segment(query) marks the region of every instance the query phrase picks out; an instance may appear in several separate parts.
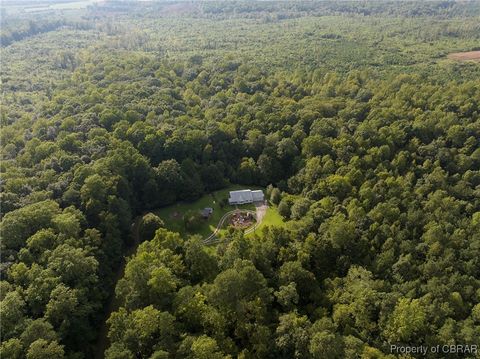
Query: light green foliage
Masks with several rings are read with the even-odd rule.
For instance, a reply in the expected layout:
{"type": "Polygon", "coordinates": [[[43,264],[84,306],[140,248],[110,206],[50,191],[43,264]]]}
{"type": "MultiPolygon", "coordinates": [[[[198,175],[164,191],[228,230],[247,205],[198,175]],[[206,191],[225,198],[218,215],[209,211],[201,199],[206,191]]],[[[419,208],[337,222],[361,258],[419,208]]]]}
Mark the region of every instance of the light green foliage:
{"type": "Polygon", "coordinates": [[[291,215],[292,219],[300,219],[304,216],[305,216],[307,212],[309,209],[311,203],[309,200],[301,198],[294,203],[291,208],[291,215]]]}
{"type": "Polygon", "coordinates": [[[382,290],[383,282],[372,279],[372,273],[360,267],[351,267],[345,278],[336,278],[331,284],[331,290],[329,293],[330,300],[334,305],[332,317],[335,323],[339,326],[346,328],[355,328],[360,335],[360,339],[364,340],[368,338],[371,333],[377,329],[377,318],[380,304],[383,296],[382,290]]]}
{"type": "Polygon", "coordinates": [[[292,281],[289,285],[280,286],[279,290],[275,293],[275,295],[279,304],[286,309],[292,309],[298,304],[299,296],[296,290],[296,284],[292,281]]]}
{"type": "Polygon", "coordinates": [[[407,342],[412,339],[413,336],[424,330],[426,323],[426,314],[425,309],[418,299],[413,299],[401,298],[395,307],[386,330],[386,336],[393,342],[407,342]]]}
{"type": "Polygon", "coordinates": [[[142,240],[148,240],[153,239],[154,236],[157,229],[163,227],[164,225],[163,221],[157,216],[155,214],[151,213],[147,213],[147,214],[143,216],[140,225],[140,235],[142,240]]]}
{"type": "Polygon", "coordinates": [[[283,356],[293,358],[303,358],[307,355],[308,349],[308,344],[310,340],[310,335],[309,331],[311,324],[306,316],[301,316],[294,312],[293,312],[282,315],[279,319],[279,324],[276,330],[276,337],[275,342],[283,356]]]}
{"type": "Polygon", "coordinates": [[[313,335],[309,346],[309,350],[313,358],[343,358],[342,343],[338,339],[335,334],[325,331],[321,331],[323,332],[318,332],[313,335]]]}
{"type": "Polygon", "coordinates": [[[21,336],[22,345],[28,348],[34,342],[38,339],[43,339],[49,342],[53,341],[58,340],[57,335],[52,326],[49,322],[42,319],[36,319],[29,324],[24,331],[21,336]]]}
{"type": "Polygon", "coordinates": [[[23,325],[25,319],[24,315],[25,307],[25,303],[17,291],[9,291],[4,297],[0,303],[0,310],[2,321],[2,335],[5,339],[13,336],[19,332],[23,325]]]}
{"type": "Polygon", "coordinates": [[[167,351],[171,346],[174,333],[175,335],[174,317],[168,313],[159,311],[152,306],[149,306],[142,309],[138,309],[131,312],[121,311],[112,316],[109,320],[109,324],[111,329],[109,335],[112,341],[119,343],[108,350],[109,357],[116,355],[121,355],[121,357],[129,357],[130,353],[140,353],[144,356],[148,356],[152,354],[154,346],[167,351]],[[126,347],[121,346],[120,343],[125,343],[126,347]]]}
{"type": "Polygon", "coordinates": [[[18,249],[23,246],[27,238],[38,230],[45,227],[49,227],[53,218],[59,211],[59,207],[57,203],[49,200],[29,205],[22,208],[6,214],[1,223],[2,243],[6,248],[18,249]]]}
{"type": "Polygon", "coordinates": [[[234,320],[242,322],[249,319],[248,316],[251,315],[261,321],[266,314],[265,307],[271,300],[271,295],[266,285],[266,281],[262,274],[254,267],[250,261],[244,260],[245,261],[237,260],[232,268],[228,269],[221,273],[216,277],[208,294],[209,300],[216,304],[224,314],[234,320]]]}
{"type": "Polygon", "coordinates": [[[224,355],[221,353],[215,340],[204,335],[193,340],[190,350],[191,350],[191,358],[200,359],[208,359],[212,358],[215,359],[219,359],[224,358],[224,355]]]}
{"type": "Polygon", "coordinates": [[[67,287],[60,283],[51,293],[51,298],[46,307],[45,314],[49,321],[54,324],[57,328],[61,326],[63,327],[67,326],[72,325],[71,320],[72,317],[78,309],[78,300],[76,291],[71,289],[67,287]]]}
{"type": "Polygon", "coordinates": [[[290,217],[291,213],[290,201],[287,199],[282,199],[279,204],[278,207],[278,211],[281,216],[287,219],[290,217]]]}
{"type": "Polygon", "coordinates": [[[278,205],[281,199],[281,193],[279,189],[277,188],[273,188],[270,195],[270,200],[272,204],[277,205],[278,205]]]}
{"type": "Polygon", "coordinates": [[[129,350],[125,348],[125,346],[121,343],[113,343],[105,352],[105,358],[108,359],[134,359],[135,357],[133,353],[129,350]]]}
{"type": "Polygon", "coordinates": [[[63,346],[59,345],[56,341],[49,342],[44,339],[38,339],[29,346],[26,356],[27,359],[59,359],[64,358],[64,351],[63,346]]]}
{"type": "Polygon", "coordinates": [[[201,241],[199,237],[191,237],[185,245],[185,261],[190,269],[190,273],[193,282],[213,279],[216,275],[218,271],[216,258],[209,253],[201,241]]]}
{"type": "Polygon", "coordinates": [[[2,27],[2,102],[0,110],[2,299],[1,305],[2,358],[91,358],[106,347],[106,358],[386,358],[388,343],[400,341],[413,345],[448,343],[479,343],[480,169],[480,65],[447,58],[449,53],[477,49],[480,38],[479,2],[319,2],[266,1],[200,2],[103,2],[85,9],[36,11],[34,2],[7,2],[2,27]],[[247,187],[264,189],[270,205],[260,226],[247,235],[235,231],[217,245],[205,247],[200,241],[213,231],[223,215],[234,208],[227,204],[228,191],[247,187]],[[209,218],[198,217],[204,207],[215,209],[209,218]],[[110,310],[107,328],[103,327],[105,310],[110,310]]]}
{"type": "Polygon", "coordinates": [[[17,338],[13,338],[11,339],[2,341],[2,343],[0,347],[0,355],[4,358],[20,359],[23,355],[23,347],[21,341],[17,338]]]}

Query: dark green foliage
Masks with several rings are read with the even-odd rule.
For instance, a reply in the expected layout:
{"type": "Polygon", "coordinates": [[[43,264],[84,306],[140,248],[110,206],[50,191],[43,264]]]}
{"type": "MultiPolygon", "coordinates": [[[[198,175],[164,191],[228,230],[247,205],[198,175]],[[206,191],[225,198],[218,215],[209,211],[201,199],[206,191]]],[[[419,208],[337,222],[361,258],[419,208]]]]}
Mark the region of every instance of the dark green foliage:
{"type": "Polygon", "coordinates": [[[281,193],[279,189],[277,188],[273,188],[270,195],[270,200],[272,204],[277,205],[280,203],[281,199],[281,193]]]}
{"type": "Polygon", "coordinates": [[[279,212],[284,218],[289,219],[291,214],[291,203],[290,199],[285,198],[281,200],[278,206],[278,210],[279,212]]]}
{"type": "Polygon", "coordinates": [[[162,228],[164,225],[163,221],[157,216],[155,214],[151,213],[146,213],[142,218],[140,225],[140,233],[139,233],[142,240],[149,240],[153,239],[154,236],[157,229],[162,228]]]}
{"type": "Polygon", "coordinates": [[[477,2],[240,2],[105,3],[61,17],[38,14],[13,16],[2,29],[1,188],[1,358],[92,358],[101,321],[109,319],[109,342],[106,358],[371,358],[389,355],[387,343],[405,342],[415,346],[455,343],[479,344],[480,302],[479,262],[480,254],[480,67],[474,63],[457,63],[444,58],[450,52],[476,49],[480,34],[477,2]],[[268,187],[266,197],[286,220],[286,228],[273,228],[245,237],[235,231],[216,247],[206,247],[195,233],[202,218],[197,210],[184,215],[190,238],[166,231],[153,210],[180,201],[192,201],[229,183],[268,187]],[[108,318],[103,317],[124,254],[132,242],[132,223],[138,220],[141,243],[116,284],[116,306],[108,318]]]}
{"type": "Polygon", "coordinates": [[[183,219],[185,227],[189,232],[194,233],[196,229],[198,229],[201,224],[203,220],[203,218],[200,212],[191,210],[191,211],[186,212],[183,217],[183,219]]]}

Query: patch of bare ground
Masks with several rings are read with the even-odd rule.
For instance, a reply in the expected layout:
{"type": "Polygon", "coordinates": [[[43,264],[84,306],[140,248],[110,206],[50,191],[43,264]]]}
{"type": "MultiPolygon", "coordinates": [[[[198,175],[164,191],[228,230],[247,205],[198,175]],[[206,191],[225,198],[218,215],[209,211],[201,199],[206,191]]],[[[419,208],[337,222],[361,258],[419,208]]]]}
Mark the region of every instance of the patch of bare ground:
{"type": "Polygon", "coordinates": [[[171,15],[188,14],[198,11],[199,11],[199,9],[198,5],[191,2],[186,1],[184,2],[175,3],[163,5],[163,13],[167,15],[171,15]]]}
{"type": "Polygon", "coordinates": [[[453,60],[460,61],[476,61],[480,62],[480,51],[471,51],[467,52],[464,52],[452,53],[448,55],[448,58],[453,60]]]}

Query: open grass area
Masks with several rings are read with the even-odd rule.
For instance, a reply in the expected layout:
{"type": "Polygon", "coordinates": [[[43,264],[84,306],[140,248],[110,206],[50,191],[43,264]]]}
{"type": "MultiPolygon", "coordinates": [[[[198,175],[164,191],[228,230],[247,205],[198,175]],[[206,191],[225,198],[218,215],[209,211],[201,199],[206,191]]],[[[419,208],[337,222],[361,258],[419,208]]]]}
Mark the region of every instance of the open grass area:
{"type": "Polygon", "coordinates": [[[285,227],[285,223],[283,218],[278,212],[277,207],[270,204],[263,219],[259,226],[255,229],[255,231],[248,234],[246,236],[250,236],[254,234],[261,235],[263,228],[264,228],[268,226],[285,227]]]}
{"type": "MultiPolygon", "coordinates": [[[[227,204],[222,207],[220,205],[222,199],[228,199],[229,191],[248,188],[253,189],[260,189],[259,187],[251,186],[232,185],[227,188],[205,195],[196,201],[192,202],[181,202],[154,211],[164,222],[167,229],[171,231],[177,232],[184,236],[196,234],[206,237],[213,232],[224,214],[237,208],[249,210],[255,210],[254,204],[247,204],[239,206],[232,206],[227,204]],[[207,219],[203,219],[201,223],[195,230],[189,231],[185,228],[184,215],[190,211],[199,211],[207,207],[213,208],[213,214],[207,219]]],[[[260,225],[256,228],[255,232],[251,232],[247,236],[253,235],[253,233],[260,234],[263,228],[267,226],[284,226],[285,224],[283,219],[276,207],[270,205],[260,225]]],[[[225,235],[228,229],[224,228],[219,232],[219,236],[225,235]]]]}
{"type": "MultiPolygon", "coordinates": [[[[226,204],[223,208],[219,205],[222,199],[228,199],[229,191],[248,188],[253,189],[258,189],[258,187],[234,185],[230,187],[208,194],[193,202],[180,202],[170,206],[159,209],[154,211],[164,222],[167,229],[184,235],[199,234],[204,238],[213,232],[221,218],[224,214],[235,209],[237,207],[226,204]],[[213,208],[213,214],[207,219],[202,220],[202,223],[195,230],[190,232],[186,230],[183,216],[189,211],[201,211],[204,207],[209,207],[213,208]]],[[[237,208],[255,210],[254,204],[244,204],[237,208]]]]}
{"type": "MultiPolygon", "coordinates": [[[[246,238],[250,237],[254,235],[262,236],[262,231],[265,227],[272,226],[281,227],[285,227],[285,222],[282,216],[278,212],[277,207],[270,204],[263,218],[261,224],[252,231],[245,235],[246,238]]],[[[218,233],[218,237],[223,238],[228,237],[228,229],[223,227],[218,233]]]]}

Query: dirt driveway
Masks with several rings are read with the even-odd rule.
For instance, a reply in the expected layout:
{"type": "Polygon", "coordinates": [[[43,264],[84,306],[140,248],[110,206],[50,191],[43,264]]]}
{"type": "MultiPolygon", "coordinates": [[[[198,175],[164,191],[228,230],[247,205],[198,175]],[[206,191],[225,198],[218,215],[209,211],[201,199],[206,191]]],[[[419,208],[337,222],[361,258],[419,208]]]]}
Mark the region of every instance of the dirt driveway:
{"type": "Polygon", "coordinates": [[[255,204],[256,210],[256,215],[257,225],[261,223],[266,213],[268,207],[266,204],[266,202],[261,202],[263,203],[257,203],[255,204]]]}

